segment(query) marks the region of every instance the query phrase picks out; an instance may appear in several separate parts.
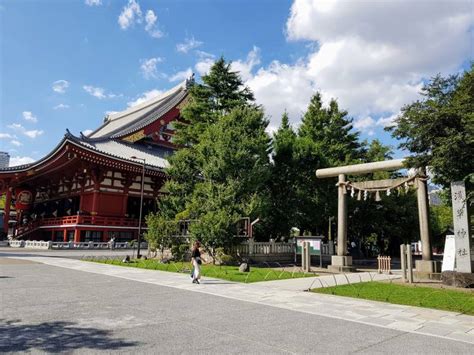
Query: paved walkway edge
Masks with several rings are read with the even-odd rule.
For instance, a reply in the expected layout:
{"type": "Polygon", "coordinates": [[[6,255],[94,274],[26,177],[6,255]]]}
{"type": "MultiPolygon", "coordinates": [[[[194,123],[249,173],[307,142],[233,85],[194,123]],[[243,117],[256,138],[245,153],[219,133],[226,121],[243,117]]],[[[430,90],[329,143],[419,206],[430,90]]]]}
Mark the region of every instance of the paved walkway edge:
{"type": "Polygon", "coordinates": [[[259,304],[353,322],[410,333],[419,334],[474,344],[474,316],[451,312],[411,306],[407,306],[331,295],[312,293],[278,288],[274,282],[268,287],[264,283],[244,284],[215,279],[206,278],[204,283],[200,285],[191,284],[189,275],[154,270],[150,270],[96,263],[64,258],[34,257],[21,257],[25,259],[42,263],[53,266],[121,278],[130,280],[214,295],[231,299],[259,304]]]}

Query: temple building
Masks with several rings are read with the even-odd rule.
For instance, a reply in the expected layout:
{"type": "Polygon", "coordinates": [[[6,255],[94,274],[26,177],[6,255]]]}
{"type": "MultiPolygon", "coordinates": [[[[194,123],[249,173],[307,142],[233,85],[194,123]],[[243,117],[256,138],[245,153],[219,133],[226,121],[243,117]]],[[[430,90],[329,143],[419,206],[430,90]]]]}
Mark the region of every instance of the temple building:
{"type": "Polygon", "coordinates": [[[114,237],[116,241],[128,241],[137,238],[143,170],[143,216],[156,209],[156,200],[166,179],[164,170],[167,165],[167,157],[177,148],[173,143],[173,122],[180,119],[180,110],[187,102],[189,86],[194,82],[192,78],[160,95],[123,111],[106,116],[102,125],[88,135],[75,136],[68,131],[59,143],[48,155],[33,163],[19,166],[0,168],[0,194],[5,197],[4,219],[3,228],[7,233],[12,208],[16,209],[16,221],[12,236],[19,239],[85,242],[90,241],[107,241],[114,237]]]}

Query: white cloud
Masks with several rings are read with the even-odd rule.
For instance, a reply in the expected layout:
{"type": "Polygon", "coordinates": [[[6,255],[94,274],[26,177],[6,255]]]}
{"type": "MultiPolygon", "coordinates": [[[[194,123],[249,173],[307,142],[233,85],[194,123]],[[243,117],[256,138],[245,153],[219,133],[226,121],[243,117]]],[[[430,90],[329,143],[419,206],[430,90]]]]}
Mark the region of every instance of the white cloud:
{"type": "Polygon", "coordinates": [[[27,111],[22,112],[22,113],[24,120],[29,121],[35,123],[38,121],[37,117],[32,114],[32,112],[28,111],[27,111]]]}
{"type": "Polygon", "coordinates": [[[157,26],[157,17],[153,11],[149,9],[146,13],[145,18],[146,25],[145,26],[145,30],[151,37],[156,38],[160,38],[164,36],[163,32],[158,29],[157,26]]]}
{"type": "Polygon", "coordinates": [[[142,22],[142,12],[140,6],[137,1],[133,0],[129,0],[126,6],[123,7],[122,11],[119,15],[118,22],[122,30],[126,30],[127,29],[135,24],[135,22],[140,23],[142,22]]]}
{"type": "Polygon", "coordinates": [[[0,133],[0,139],[9,139],[13,138],[13,136],[7,133],[0,133]]]}
{"type": "Polygon", "coordinates": [[[470,41],[468,30],[472,24],[469,0],[452,2],[446,0],[413,2],[404,0],[385,2],[373,2],[349,3],[341,0],[325,1],[295,0],[286,26],[289,40],[309,40],[319,43],[319,48],[307,57],[306,75],[317,82],[326,97],[338,97],[342,106],[361,116],[371,113],[393,112],[417,97],[423,79],[439,72],[446,73],[457,70],[460,64],[469,57],[470,41]]]}
{"type": "Polygon", "coordinates": [[[376,124],[377,126],[388,127],[395,126],[395,119],[399,116],[400,112],[398,112],[394,114],[386,117],[382,117],[377,120],[376,124]]]}
{"type": "Polygon", "coordinates": [[[215,55],[212,54],[204,51],[198,50],[196,50],[195,53],[200,59],[210,58],[213,59],[215,58],[215,55]]]}
{"type": "Polygon", "coordinates": [[[375,125],[375,121],[372,117],[368,116],[367,117],[355,119],[353,123],[353,127],[358,130],[369,135],[369,136],[374,135],[375,131],[374,130],[375,125]]]}
{"type": "Polygon", "coordinates": [[[94,87],[90,85],[84,85],[83,88],[86,92],[95,97],[99,99],[112,98],[114,98],[122,95],[118,95],[113,93],[107,93],[106,94],[105,89],[98,87],[94,87]]]}
{"type": "Polygon", "coordinates": [[[85,0],[85,4],[89,6],[98,6],[102,5],[102,0],[85,0]]]}
{"type": "Polygon", "coordinates": [[[11,140],[10,143],[18,147],[18,146],[22,146],[22,143],[17,140],[11,140]]]}
{"type": "Polygon", "coordinates": [[[22,157],[18,156],[14,156],[16,157],[11,157],[10,160],[9,166],[15,166],[27,164],[32,163],[36,160],[32,158],[27,156],[22,157]]]}
{"type": "Polygon", "coordinates": [[[64,94],[68,88],[70,84],[68,81],[64,80],[58,80],[54,82],[53,81],[52,87],[53,91],[58,92],[56,93],[64,94]]]}
{"type": "Polygon", "coordinates": [[[103,88],[95,87],[88,85],[83,86],[83,88],[86,92],[95,97],[99,99],[103,99],[106,98],[105,91],[103,88]]]}
{"type": "MultiPolygon", "coordinates": [[[[465,60],[470,58],[470,28],[472,28],[471,0],[450,1],[446,0],[412,2],[405,0],[357,2],[317,0],[294,0],[285,30],[289,40],[310,41],[310,53],[290,64],[275,61],[255,71],[259,64],[260,54],[254,48],[245,61],[235,61],[232,69],[241,71],[246,84],[253,90],[258,103],[263,105],[271,118],[270,126],[275,127],[279,125],[281,115],[286,108],[293,123],[298,123],[312,96],[317,90],[321,92],[326,103],[332,98],[336,98],[342,108],[347,109],[350,115],[356,118],[356,123],[368,133],[391,124],[402,106],[417,99],[424,81],[439,72],[444,75],[457,71],[465,60]],[[360,126],[370,121],[366,117],[372,118],[372,129],[360,126]]],[[[208,72],[213,60],[202,56],[196,65],[196,71],[202,75],[208,72]]]]}
{"type": "Polygon", "coordinates": [[[57,105],[53,107],[54,110],[65,109],[69,108],[70,107],[69,105],[60,103],[60,104],[57,105]]]}
{"type": "Polygon", "coordinates": [[[191,68],[186,69],[186,70],[178,72],[169,78],[170,83],[171,82],[178,81],[183,81],[189,78],[192,74],[193,73],[191,68]]]}
{"type": "Polygon", "coordinates": [[[305,66],[303,62],[299,62],[294,65],[290,65],[284,64],[278,61],[273,61],[268,67],[259,69],[253,77],[245,82],[254,93],[258,103],[263,105],[271,120],[270,125],[278,127],[283,113],[286,110],[292,122],[297,123],[307,107],[310,98],[316,90],[315,82],[306,74],[305,66]]]}
{"type": "Polygon", "coordinates": [[[180,43],[176,45],[176,48],[178,52],[185,53],[185,54],[189,52],[191,50],[197,48],[203,44],[203,42],[197,40],[193,37],[189,38],[186,38],[184,42],[185,43],[180,43]]]}
{"type": "Polygon", "coordinates": [[[202,76],[207,74],[214,63],[216,61],[212,58],[208,57],[209,58],[204,58],[199,61],[195,66],[196,71],[202,76]]]}
{"type": "Polygon", "coordinates": [[[25,129],[22,125],[17,123],[14,123],[7,126],[7,127],[17,131],[24,131],[25,129]]]}
{"type": "Polygon", "coordinates": [[[129,107],[133,106],[138,105],[146,101],[163,93],[163,91],[155,89],[145,92],[139,97],[136,100],[128,102],[127,105],[129,107]]]}
{"type": "Polygon", "coordinates": [[[252,77],[252,71],[254,67],[260,63],[260,50],[258,47],[254,46],[252,50],[248,53],[246,61],[238,60],[232,62],[231,67],[232,71],[238,71],[241,78],[245,81],[252,77]]]}
{"type": "Polygon", "coordinates": [[[25,135],[33,139],[43,134],[45,132],[42,130],[32,130],[26,131],[26,130],[22,133],[25,135]]]}
{"type": "Polygon", "coordinates": [[[145,29],[147,31],[152,30],[157,20],[157,17],[154,12],[155,11],[149,10],[146,12],[145,21],[146,22],[145,29]]]}
{"type": "Polygon", "coordinates": [[[17,123],[14,123],[7,126],[7,127],[23,134],[33,139],[43,134],[45,132],[42,130],[26,130],[22,125],[17,123]]]}
{"type": "Polygon", "coordinates": [[[147,31],[151,37],[156,38],[160,38],[164,36],[164,33],[161,31],[157,29],[154,30],[148,31],[147,31]]]}
{"type": "Polygon", "coordinates": [[[93,132],[93,130],[89,129],[85,129],[87,130],[82,131],[83,135],[87,136],[93,132]]]}
{"type": "Polygon", "coordinates": [[[144,29],[151,37],[156,38],[160,38],[164,36],[164,34],[158,27],[157,17],[153,10],[147,10],[144,17],[138,1],[134,0],[129,0],[126,6],[123,7],[122,11],[119,16],[118,22],[122,30],[126,30],[130,27],[134,27],[135,23],[141,24],[143,21],[143,17],[145,20],[145,24],[144,29]]]}
{"type": "Polygon", "coordinates": [[[157,64],[162,62],[164,58],[158,57],[155,58],[145,59],[141,61],[141,65],[140,67],[142,74],[143,75],[145,79],[155,78],[158,76],[157,65],[157,64]]]}

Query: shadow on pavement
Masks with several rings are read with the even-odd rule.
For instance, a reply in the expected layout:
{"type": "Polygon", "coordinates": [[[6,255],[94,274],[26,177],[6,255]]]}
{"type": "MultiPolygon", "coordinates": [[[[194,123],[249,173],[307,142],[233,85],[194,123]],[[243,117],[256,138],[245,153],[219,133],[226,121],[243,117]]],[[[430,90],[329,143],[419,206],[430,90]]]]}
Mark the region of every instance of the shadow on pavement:
{"type": "Polygon", "coordinates": [[[135,341],[130,341],[122,339],[112,338],[112,331],[93,328],[78,327],[72,322],[47,322],[36,324],[24,324],[17,320],[12,321],[0,319],[0,353],[16,351],[21,352],[33,350],[56,353],[62,352],[66,352],[78,349],[118,350],[124,348],[137,346],[139,343],[135,341]]]}

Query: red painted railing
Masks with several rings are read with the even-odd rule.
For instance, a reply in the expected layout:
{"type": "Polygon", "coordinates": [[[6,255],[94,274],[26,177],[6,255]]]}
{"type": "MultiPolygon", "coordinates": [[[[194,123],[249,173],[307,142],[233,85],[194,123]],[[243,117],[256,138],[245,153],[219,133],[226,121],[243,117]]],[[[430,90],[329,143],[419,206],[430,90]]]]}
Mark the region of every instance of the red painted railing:
{"type": "MultiPolygon", "coordinates": [[[[40,227],[44,227],[84,225],[90,225],[92,226],[97,225],[115,227],[138,227],[138,219],[115,217],[100,216],[80,215],[74,215],[72,216],[68,216],[53,218],[45,218],[31,222],[26,225],[17,228],[16,233],[17,237],[20,237],[37,229],[40,227]]],[[[144,228],[146,228],[146,224],[142,224],[144,228]]]]}

